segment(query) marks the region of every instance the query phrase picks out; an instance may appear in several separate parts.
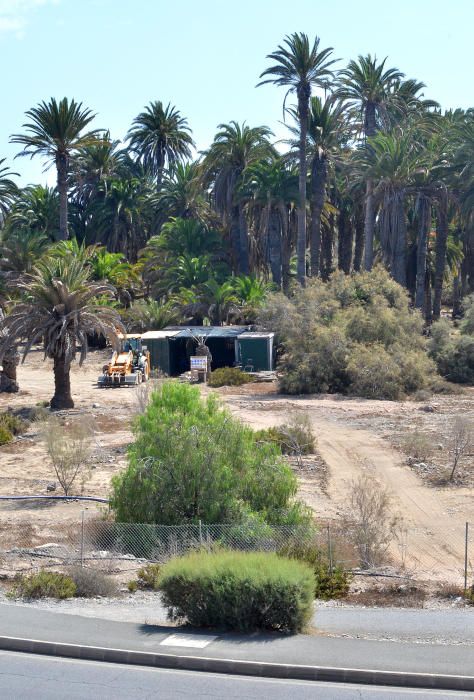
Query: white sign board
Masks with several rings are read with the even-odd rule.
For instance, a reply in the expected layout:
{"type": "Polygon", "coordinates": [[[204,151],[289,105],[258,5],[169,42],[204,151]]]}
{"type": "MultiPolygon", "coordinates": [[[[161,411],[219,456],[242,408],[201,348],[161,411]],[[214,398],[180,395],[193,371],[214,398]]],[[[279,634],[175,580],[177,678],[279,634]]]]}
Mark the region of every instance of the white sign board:
{"type": "Polygon", "coordinates": [[[207,372],[208,365],[207,364],[208,358],[205,356],[190,356],[190,364],[191,370],[195,369],[198,370],[202,370],[207,372]]]}

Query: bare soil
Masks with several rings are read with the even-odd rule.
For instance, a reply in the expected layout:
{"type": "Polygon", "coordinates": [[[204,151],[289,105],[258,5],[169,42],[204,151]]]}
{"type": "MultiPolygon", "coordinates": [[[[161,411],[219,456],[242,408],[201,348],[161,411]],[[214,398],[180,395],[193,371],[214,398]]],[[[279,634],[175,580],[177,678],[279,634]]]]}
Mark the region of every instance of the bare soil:
{"type": "MultiPolygon", "coordinates": [[[[393,510],[403,518],[404,531],[395,547],[398,560],[403,560],[408,571],[440,579],[460,576],[464,557],[464,533],[466,521],[470,521],[474,532],[474,469],[471,456],[463,462],[460,482],[452,486],[436,486],[407,464],[406,456],[396,447],[402,434],[414,429],[426,431],[441,445],[447,444],[450,422],[455,415],[474,416],[474,391],[468,391],[459,396],[439,396],[428,402],[398,402],[351,399],[334,396],[285,397],[277,394],[276,385],[266,383],[217,390],[232,412],[254,428],[264,428],[284,422],[292,411],[304,411],[309,415],[318,440],[318,455],[296,468],[300,485],[299,494],[314,510],[316,517],[322,521],[337,521],[345,511],[351,482],[363,473],[389,488],[393,496],[393,510]]],[[[94,420],[94,453],[90,478],[83,487],[83,495],[108,496],[111,477],[125,467],[127,446],[132,439],[131,419],[137,408],[136,392],[133,388],[98,389],[96,381],[109,352],[91,352],[83,368],[74,365],[71,378],[75,407],[69,414],[88,413],[94,420]]],[[[33,545],[53,540],[58,528],[78,527],[84,508],[91,515],[99,515],[102,507],[91,503],[51,501],[0,501],[0,535],[3,547],[18,540],[19,534],[33,545]]],[[[38,426],[33,422],[25,435],[0,449],[0,495],[47,495],[47,486],[56,480],[38,432],[38,426]]],[[[15,395],[0,394],[0,410],[32,408],[51,398],[53,391],[52,367],[39,350],[30,354],[18,372],[21,391],[15,395]]],[[[437,459],[443,470],[449,459],[441,449],[437,459]]],[[[474,561],[474,533],[469,557],[474,561]]]]}

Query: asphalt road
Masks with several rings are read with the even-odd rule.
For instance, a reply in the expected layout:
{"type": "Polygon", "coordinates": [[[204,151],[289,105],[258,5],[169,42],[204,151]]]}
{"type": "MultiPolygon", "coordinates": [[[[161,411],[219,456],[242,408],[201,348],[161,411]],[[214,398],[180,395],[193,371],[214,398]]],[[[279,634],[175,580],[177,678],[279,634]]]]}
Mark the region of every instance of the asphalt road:
{"type": "Polygon", "coordinates": [[[232,700],[299,700],[327,698],[333,700],[426,700],[466,698],[473,696],[463,693],[416,690],[296,681],[272,680],[202,673],[168,671],[94,662],[79,661],[0,651],[0,695],[3,700],[94,700],[127,700],[131,698],[169,700],[183,699],[206,700],[210,698],[232,700]]]}

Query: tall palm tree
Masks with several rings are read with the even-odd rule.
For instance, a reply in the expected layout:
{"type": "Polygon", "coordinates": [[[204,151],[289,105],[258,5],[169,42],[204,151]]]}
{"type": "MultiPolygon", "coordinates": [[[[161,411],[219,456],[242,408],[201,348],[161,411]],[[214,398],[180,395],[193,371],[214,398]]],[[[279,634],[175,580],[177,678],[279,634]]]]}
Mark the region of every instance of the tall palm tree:
{"type": "Polygon", "coordinates": [[[18,175],[10,171],[7,166],[2,166],[6,159],[0,159],[0,223],[2,223],[7,214],[12,203],[18,192],[17,186],[11,178],[12,175],[18,175]]]}
{"type": "Polygon", "coordinates": [[[266,57],[275,63],[260,74],[260,78],[267,77],[257,85],[270,83],[287,88],[287,93],[294,92],[297,97],[297,110],[299,122],[299,197],[297,247],[297,275],[299,283],[304,284],[306,275],[306,185],[307,169],[306,152],[309,104],[312,88],[316,86],[326,87],[328,79],[333,75],[329,67],[337,61],[328,59],[334,49],[330,48],[319,50],[320,38],[316,37],[311,47],[307,34],[302,33],[294,33],[285,37],[283,45],[279,45],[276,51],[266,57]]]}
{"type": "Polygon", "coordinates": [[[0,357],[9,343],[25,341],[23,360],[36,342],[43,342],[45,356],[53,359],[55,391],[50,403],[53,410],[67,409],[75,406],[71,396],[70,375],[71,364],[77,353],[80,344],[79,365],[86,357],[88,348],[87,335],[96,333],[105,335],[112,343],[117,343],[117,332],[124,332],[120,318],[114,309],[98,303],[99,298],[113,298],[114,288],[107,284],[91,281],[91,272],[81,259],[70,256],[49,258],[39,263],[32,273],[20,286],[25,298],[15,305],[2,324],[7,333],[7,340],[0,338],[0,357]]]}
{"type": "MultiPolygon", "coordinates": [[[[339,86],[336,93],[339,98],[347,102],[349,108],[353,110],[355,116],[359,119],[365,140],[375,136],[380,127],[389,125],[389,114],[388,109],[394,98],[393,84],[399,83],[405,75],[395,68],[385,69],[386,58],[380,62],[369,54],[366,56],[359,55],[358,60],[351,60],[346,68],[340,71],[338,77],[339,86]]],[[[373,181],[367,177],[366,182],[365,215],[365,270],[371,270],[373,263],[373,252],[375,221],[375,216],[373,190],[373,181]]]]}
{"type": "MultiPolygon", "coordinates": [[[[258,234],[257,243],[262,250],[265,268],[269,264],[274,284],[280,289],[284,277],[290,273],[285,267],[285,260],[289,260],[289,209],[298,199],[298,180],[295,171],[287,165],[281,156],[277,156],[270,160],[260,161],[247,169],[242,191],[248,192],[248,207],[252,217],[255,221],[258,234]]],[[[238,279],[254,279],[247,277],[242,277],[238,279]]]]}
{"type": "MultiPolygon", "coordinates": [[[[321,240],[321,218],[326,197],[326,189],[330,172],[334,170],[334,166],[342,154],[344,143],[347,139],[348,126],[344,117],[345,110],[343,105],[331,96],[323,100],[317,96],[312,96],[310,102],[308,116],[308,139],[307,150],[310,163],[310,220],[311,224],[310,233],[310,248],[311,276],[315,277],[319,275],[319,271],[321,240]]],[[[296,141],[290,141],[290,145],[294,148],[298,145],[296,141]]],[[[290,127],[291,132],[296,133],[296,129],[290,127]]]]}
{"type": "Polygon", "coordinates": [[[191,130],[185,117],[170,103],[165,107],[161,101],[152,101],[134,120],[127,136],[131,150],[135,152],[143,166],[156,178],[157,188],[160,189],[165,168],[190,158],[192,150],[195,145],[191,135],[191,130]]]}
{"type": "Polygon", "coordinates": [[[25,113],[29,120],[22,125],[27,133],[12,135],[10,142],[24,145],[24,150],[17,155],[33,157],[39,155],[55,163],[57,172],[57,188],[60,200],[59,215],[59,235],[62,240],[68,240],[68,179],[71,155],[78,149],[87,145],[94,139],[97,131],[84,133],[84,130],[96,116],[90,110],[82,107],[82,103],[78,103],[65,97],[58,103],[55,98],[51,98],[49,103],[43,102],[25,113]]]}
{"type": "Polygon", "coordinates": [[[239,196],[246,169],[255,163],[270,158],[274,155],[274,150],[269,141],[269,137],[272,132],[265,126],[252,127],[232,121],[228,124],[221,124],[212,144],[204,154],[203,169],[205,180],[212,185],[213,197],[217,211],[223,215],[225,222],[230,226],[231,251],[237,259],[237,270],[243,274],[249,274],[249,256],[248,233],[244,199],[239,196]]]}

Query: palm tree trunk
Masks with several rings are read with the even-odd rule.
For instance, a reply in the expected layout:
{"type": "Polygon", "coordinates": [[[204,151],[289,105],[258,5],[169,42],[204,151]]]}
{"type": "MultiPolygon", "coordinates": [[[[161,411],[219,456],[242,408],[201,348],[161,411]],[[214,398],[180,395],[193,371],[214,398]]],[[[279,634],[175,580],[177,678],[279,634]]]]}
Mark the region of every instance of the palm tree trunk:
{"type": "Polygon", "coordinates": [[[70,381],[70,360],[66,360],[63,356],[56,356],[54,359],[54,370],[55,392],[50,404],[51,409],[58,410],[73,408],[74,404],[71,394],[70,381]]]}
{"type": "Polygon", "coordinates": [[[461,286],[461,280],[460,276],[459,271],[454,275],[453,280],[453,298],[452,319],[459,319],[462,314],[462,309],[461,286]]]}
{"type": "Polygon", "coordinates": [[[239,270],[242,274],[247,275],[249,274],[249,260],[248,237],[248,228],[243,203],[239,203],[239,270]]]}
{"type": "Polygon", "coordinates": [[[321,278],[325,281],[327,281],[333,271],[333,255],[334,233],[334,215],[331,214],[327,225],[323,226],[322,231],[321,260],[320,259],[321,273],[321,278]]]}
{"type": "Polygon", "coordinates": [[[355,240],[354,257],[353,268],[355,272],[360,272],[362,266],[362,262],[364,247],[364,221],[362,209],[358,208],[355,215],[354,225],[355,229],[355,240]]]}
{"type": "Polygon", "coordinates": [[[291,214],[287,207],[283,205],[280,205],[280,215],[282,223],[282,248],[281,252],[282,270],[282,284],[283,292],[287,294],[289,292],[290,280],[290,270],[291,248],[291,233],[290,218],[291,214]]]}
{"type": "Polygon", "coordinates": [[[310,242],[311,276],[316,278],[319,274],[320,251],[321,245],[321,217],[324,204],[327,175],[327,162],[324,157],[320,158],[316,157],[313,159],[311,173],[311,192],[310,199],[311,219],[310,242]]]}
{"type": "Polygon", "coordinates": [[[0,392],[11,393],[15,393],[19,391],[19,386],[17,380],[17,367],[19,363],[19,354],[15,346],[11,346],[4,355],[1,364],[3,369],[0,373],[0,392]]]}
{"type": "MultiPolygon", "coordinates": [[[[375,211],[373,189],[373,183],[371,179],[367,179],[366,184],[365,215],[365,257],[364,264],[365,270],[370,271],[373,265],[374,231],[375,233],[375,211]]],[[[366,106],[365,119],[365,132],[366,138],[370,138],[376,135],[376,117],[375,104],[369,101],[366,106]]]]}
{"type": "Polygon", "coordinates": [[[299,283],[304,286],[306,275],[306,184],[307,176],[306,149],[310,88],[306,86],[301,86],[298,90],[298,111],[300,132],[299,139],[299,191],[298,214],[297,245],[297,278],[299,283]]]}
{"type": "Polygon", "coordinates": [[[427,252],[428,236],[431,225],[431,203],[428,197],[421,195],[419,202],[419,226],[417,248],[416,277],[415,307],[419,309],[423,309],[425,300],[425,288],[426,272],[427,252]]]}
{"type": "Polygon", "coordinates": [[[282,224],[279,213],[273,206],[269,213],[269,240],[268,253],[272,277],[274,283],[280,290],[282,281],[282,237],[281,233],[282,229],[282,224]]]}
{"type": "Polygon", "coordinates": [[[233,271],[238,273],[240,266],[240,231],[239,208],[238,206],[233,206],[231,210],[230,221],[230,245],[233,264],[233,271]]]}
{"type": "Polygon", "coordinates": [[[441,312],[441,301],[443,284],[443,280],[446,262],[448,227],[447,198],[446,192],[442,192],[438,208],[436,243],[435,268],[434,285],[433,314],[433,320],[439,320],[441,312]]]}
{"type": "Polygon", "coordinates": [[[407,279],[407,230],[405,214],[404,199],[404,193],[398,192],[393,203],[392,219],[394,243],[393,256],[392,277],[401,285],[406,287],[407,279]]]}
{"type": "Polygon", "coordinates": [[[351,221],[347,211],[344,207],[341,207],[338,223],[338,268],[346,274],[350,274],[352,256],[353,238],[353,229],[351,221]]]}
{"type": "Polygon", "coordinates": [[[425,280],[425,291],[424,300],[423,315],[427,324],[431,324],[433,319],[432,299],[431,284],[431,275],[427,269],[425,280]]]}
{"type": "Polygon", "coordinates": [[[57,188],[59,196],[59,232],[60,240],[68,240],[69,236],[68,229],[68,158],[66,154],[60,153],[56,156],[57,178],[57,188]]]}

